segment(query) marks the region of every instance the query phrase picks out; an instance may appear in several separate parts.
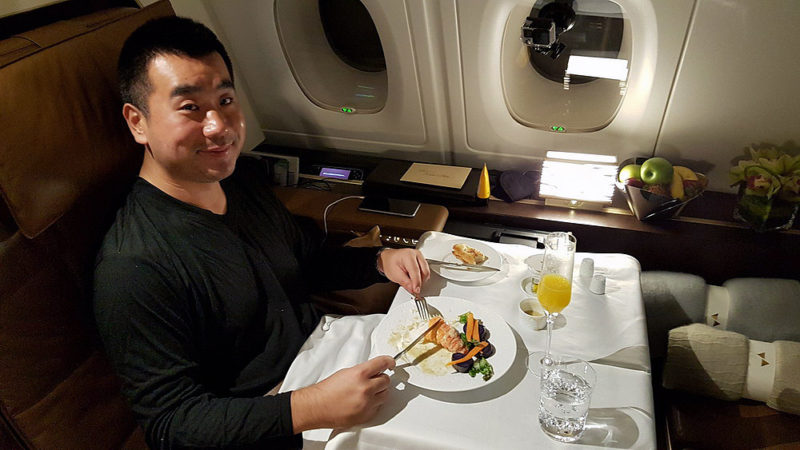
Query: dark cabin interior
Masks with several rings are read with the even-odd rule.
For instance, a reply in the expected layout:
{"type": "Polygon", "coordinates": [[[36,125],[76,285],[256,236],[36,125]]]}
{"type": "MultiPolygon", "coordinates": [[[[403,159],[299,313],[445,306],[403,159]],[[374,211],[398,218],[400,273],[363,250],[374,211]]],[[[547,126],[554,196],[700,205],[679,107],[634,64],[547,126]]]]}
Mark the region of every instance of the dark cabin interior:
{"type": "MultiPolygon", "coordinates": [[[[116,59],[126,35],[148,19],[174,13],[168,2],[160,2],[140,10],[134,1],[69,1],[0,19],[0,193],[0,307],[0,449],[89,448],[146,448],[143,435],[119,391],[119,383],[102,351],[90,316],[93,261],[101,240],[138,169],[142,150],[132,141],[122,118],[116,85],[116,59]]],[[[489,241],[535,245],[543,233],[568,229],[578,237],[583,252],[630,254],[640,262],[648,320],[659,448],[797,448],[800,444],[800,417],[750,400],[727,401],[661,387],[669,330],[702,321],[703,310],[691,301],[705,302],[707,285],[724,286],[739,293],[755,287],[727,284],[731,279],[778,280],[779,288],[758,288],[789,299],[766,299],[777,318],[788,301],[800,306],[800,269],[796,259],[800,248],[800,221],[786,231],[756,234],[731,218],[735,195],[709,191],[688,205],[678,219],[643,223],[629,213],[623,197],[616,192],[612,206],[604,212],[548,207],[535,194],[518,203],[494,199],[476,204],[424,204],[413,223],[395,217],[361,216],[351,201],[327,220],[337,246],[379,224],[385,237],[378,245],[411,246],[423,231],[436,230],[489,241]]],[[[310,182],[312,189],[276,187],[276,192],[293,213],[322,223],[322,209],[333,200],[360,191],[360,186],[310,182]]],[[[372,171],[382,160],[263,144],[253,152],[297,154],[307,164],[351,164],[372,171]]],[[[340,292],[318,300],[328,311],[347,313],[382,312],[352,306],[351,300],[366,293],[340,292]]],[[[777,335],[749,336],[753,339],[800,341],[800,330],[796,324],[777,335]]],[[[386,285],[368,291],[387,306],[397,286],[386,285]]],[[[495,184],[500,173],[490,173],[495,184]]]]}

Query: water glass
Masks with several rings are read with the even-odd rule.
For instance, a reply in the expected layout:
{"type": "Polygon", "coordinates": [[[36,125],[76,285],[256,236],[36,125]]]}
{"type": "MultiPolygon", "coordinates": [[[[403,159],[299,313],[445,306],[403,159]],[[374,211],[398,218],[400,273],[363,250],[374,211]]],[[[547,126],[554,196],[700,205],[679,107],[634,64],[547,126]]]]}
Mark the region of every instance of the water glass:
{"type": "Polygon", "coordinates": [[[548,436],[561,442],[574,442],[581,438],[585,429],[586,418],[588,414],[592,392],[596,382],[596,374],[593,368],[585,361],[567,358],[555,361],[552,369],[542,373],[540,383],[539,422],[542,429],[548,436]]]}

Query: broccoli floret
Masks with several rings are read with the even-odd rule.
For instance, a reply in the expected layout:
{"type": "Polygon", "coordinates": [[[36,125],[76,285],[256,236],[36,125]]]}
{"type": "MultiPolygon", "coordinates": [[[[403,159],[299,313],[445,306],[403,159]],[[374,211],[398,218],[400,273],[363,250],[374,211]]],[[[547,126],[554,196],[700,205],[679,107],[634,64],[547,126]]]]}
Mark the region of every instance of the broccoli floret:
{"type": "Polygon", "coordinates": [[[469,371],[470,376],[474,378],[477,374],[481,374],[484,381],[488,381],[493,375],[493,368],[489,362],[484,358],[478,358],[469,371]]]}
{"type": "MultiPolygon", "coordinates": [[[[484,381],[488,381],[493,375],[493,368],[489,362],[484,358],[478,358],[477,362],[472,366],[476,370],[476,374],[478,373],[482,374],[484,381]]],[[[472,375],[472,370],[470,372],[472,375]]]]}

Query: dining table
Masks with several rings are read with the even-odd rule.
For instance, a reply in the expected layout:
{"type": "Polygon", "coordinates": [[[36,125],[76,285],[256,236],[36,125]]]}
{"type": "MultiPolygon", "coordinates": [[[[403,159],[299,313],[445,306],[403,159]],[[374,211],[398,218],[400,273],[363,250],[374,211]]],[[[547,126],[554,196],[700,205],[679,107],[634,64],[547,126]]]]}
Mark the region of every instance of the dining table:
{"type": "MultiPolygon", "coordinates": [[[[535,296],[531,287],[532,266],[545,250],[531,246],[483,241],[440,232],[428,232],[421,236],[417,247],[427,259],[451,261],[452,246],[461,243],[477,248],[492,256],[485,264],[500,270],[488,272],[468,272],[433,267],[430,279],[423,284],[421,293],[432,305],[467,305],[491,318],[497,354],[487,360],[497,361],[495,373],[489,381],[466,374],[449,373],[429,384],[430,376],[416,373],[415,361],[400,361],[390,376],[390,395],[375,417],[361,425],[345,429],[320,429],[303,432],[304,449],[373,449],[558,448],[574,446],[631,449],[656,449],[656,438],[650,364],[645,315],[640,283],[640,265],[636,259],[624,254],[576,252],[571,301],[553,327],[551,348],[554,355],[568,355],[590,362],[597,379],[592,395],[584,433],[576,443],[565,444],[548,437],[539,426],[540,378],[528,368],[528,353],[545,349],[547,332],[537,327],[520,312],[519,302],[535,296]],[[593,272],[606,282],[601,292],[579,270],[586,259],[593,261],[593,272]],[[440,380],[453,380],[453,389],[440,380]]],[[[299,389],[322,380],[341,369],[352,366],[382,354],[394,354],[400,348],[387,341],[387,333],[397,326],[397,318],[413,312],[414,296],[400,288],[386,314],[343,316],[325,315],[300,350],[281,385],[281,392],[299,389]]]]}

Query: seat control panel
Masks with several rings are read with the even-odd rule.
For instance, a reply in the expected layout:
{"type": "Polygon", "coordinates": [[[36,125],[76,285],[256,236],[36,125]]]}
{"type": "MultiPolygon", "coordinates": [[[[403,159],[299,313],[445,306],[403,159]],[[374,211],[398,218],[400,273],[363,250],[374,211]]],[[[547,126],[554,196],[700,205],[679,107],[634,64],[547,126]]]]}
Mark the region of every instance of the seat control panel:
{"type": "Polygon", "coordinates": [[[415,248],[418,243],[418,239],[397,236],[387,235],[381,235],[381,241],[387,246],[415,248]]]}

